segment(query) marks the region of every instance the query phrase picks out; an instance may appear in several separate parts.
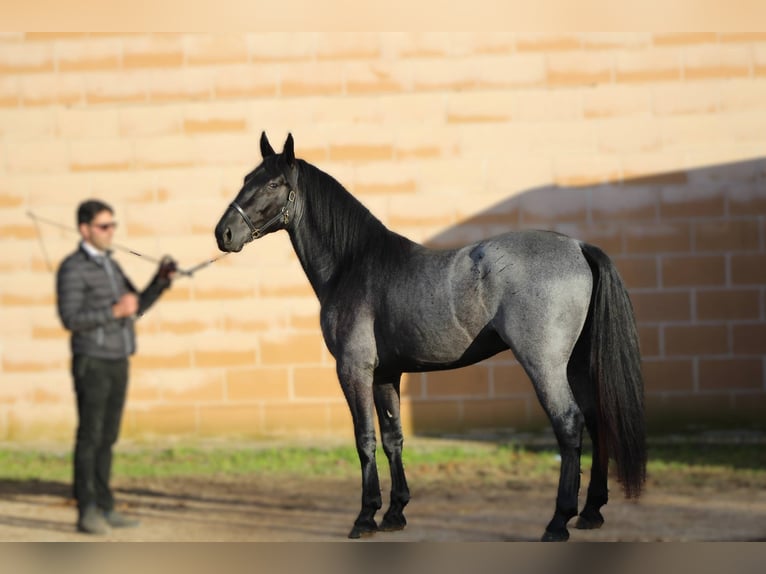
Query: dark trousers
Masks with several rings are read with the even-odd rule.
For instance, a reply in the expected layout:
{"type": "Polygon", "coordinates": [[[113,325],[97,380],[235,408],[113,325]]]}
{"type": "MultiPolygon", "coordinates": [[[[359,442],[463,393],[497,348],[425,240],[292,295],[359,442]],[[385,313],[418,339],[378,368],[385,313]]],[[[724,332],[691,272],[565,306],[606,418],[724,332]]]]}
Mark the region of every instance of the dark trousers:
{"type": "Polygon", "coordinates": [[[109,485],[112,462],[112,447],[117,441],[127,391],[129,364],[128,359],[100,359],[76,354],[71,362],[78,409],[78,425],[74,455],[74,496],[81,512],[92,504],[106,511],[114,509],[114,499],[109,485]]]}

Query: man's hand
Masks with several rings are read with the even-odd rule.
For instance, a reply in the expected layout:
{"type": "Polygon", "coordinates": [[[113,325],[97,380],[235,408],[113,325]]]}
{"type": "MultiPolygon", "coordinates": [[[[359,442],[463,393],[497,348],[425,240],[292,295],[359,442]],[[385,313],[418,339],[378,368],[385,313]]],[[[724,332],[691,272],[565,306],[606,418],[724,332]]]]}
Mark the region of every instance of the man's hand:
{"type": "Polygon", "coordinates": [[[119,301],[112,306],[112,312],[114,317],[119,319],[120,318],[131,317],[137,313],[139,306],[139,300],[135,293],[125,293],[119,300],[119,301]]]}
{"type": "Polygon", "coordinates": [[[161,259],[157,274],[158,278],[165,281],[172,281],[174,278],[177,271],[177,264],[175,260],[170,256],[166,255],[161,259]]]}

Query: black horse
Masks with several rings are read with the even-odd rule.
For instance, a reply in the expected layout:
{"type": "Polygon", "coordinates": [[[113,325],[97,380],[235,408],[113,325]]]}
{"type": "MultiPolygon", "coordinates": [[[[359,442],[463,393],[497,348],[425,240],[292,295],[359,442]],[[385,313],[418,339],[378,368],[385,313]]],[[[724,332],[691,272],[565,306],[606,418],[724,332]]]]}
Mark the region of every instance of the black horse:
{"type": "Polygon", "coordinates": [[[567,522],[578,513],[582,432],[585,426],[593,442],[593,462],[586,503],[575,525],[581,529],[599,528],[604,522],[599,509],[607,502],[607,458],[615,460],[618,478],[627,497],[639,497],[645,478],[646,452],[640,355],[632,307],[623,283],[611,261],[599,248],[563,235],[542,231],[512,232],[454,250],[431,250],[387,229],[335,179],[294,155],[293,137],[289,134],[282,153],[277,155],[263,133],[260,145],[263,162],[245,177],[243,186],[214,229],[218,245],[223,252],[239,252],[247,242],[284,228],[321,305],[321,327],[327,347],[336,360],[339,381],[351,411],[362,474],[362,507],[349,536],[355,538],[381,530],[399,530],[407,524],[402,510],[410,499],[402,461],[403,438],[400,415],[400,380],[402,373],[450,369],[472,364],[510,348],[531,379],[539,399],[552,424],[561,452],[561,470],[555,511],[542,540],[568,540],[567,522]],[[382,503],[376,460],[375,410],[391,472],[390,505],[379,527],[374,518],[382,503]]]}

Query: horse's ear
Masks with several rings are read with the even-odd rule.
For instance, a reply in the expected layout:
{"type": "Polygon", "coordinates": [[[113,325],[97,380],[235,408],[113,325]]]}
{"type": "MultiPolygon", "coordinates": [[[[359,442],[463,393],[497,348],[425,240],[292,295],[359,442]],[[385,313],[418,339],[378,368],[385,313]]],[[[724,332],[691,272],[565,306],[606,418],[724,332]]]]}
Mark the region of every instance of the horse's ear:
{"type": "Polygon", "coordinates": [[[294,141],[291,133],[288,134],[282,153],[287,165],[292,167],[295,162],[294,147],[294,141]]]}
{"type": "Polygon", "coordinates": [[[265,131],[263,131],[260,140],[260,148],[262,156],[264,159],[269,156],[275,155],[276,153],[269,142],[267,137],[265,131]]]}

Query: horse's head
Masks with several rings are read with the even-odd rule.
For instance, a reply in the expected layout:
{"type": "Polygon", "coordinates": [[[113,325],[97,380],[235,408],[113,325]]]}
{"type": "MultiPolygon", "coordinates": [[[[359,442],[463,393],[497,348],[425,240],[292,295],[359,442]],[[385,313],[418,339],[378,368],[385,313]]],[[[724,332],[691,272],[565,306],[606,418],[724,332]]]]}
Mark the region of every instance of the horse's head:
{"type": "Polygon", "coordinates": [[[270,232],[285,228],[294,213],[298,170],[294,152],[294,144],[292,135],[288,134],[282,153],[276,154],[263,131],[260,142],[260,147],[263,160],[259,166],[245,177],[243,186],[218,223],[215,228],[215,235],[219,249],[225,252],[239,252],[245,244],[270,232]]]}

